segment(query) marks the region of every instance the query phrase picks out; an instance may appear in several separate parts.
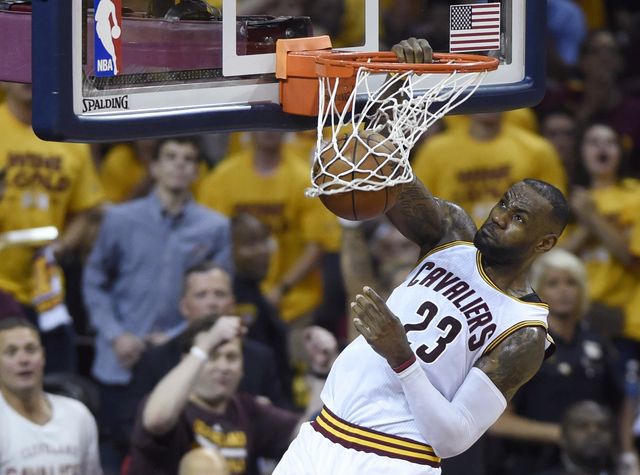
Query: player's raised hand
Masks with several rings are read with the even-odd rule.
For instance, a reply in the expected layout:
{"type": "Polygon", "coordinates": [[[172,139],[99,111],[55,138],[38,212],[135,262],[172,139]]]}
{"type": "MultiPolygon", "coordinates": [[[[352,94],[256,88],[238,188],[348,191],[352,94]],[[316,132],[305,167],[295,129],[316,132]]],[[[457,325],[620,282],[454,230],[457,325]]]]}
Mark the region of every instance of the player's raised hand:
{"type": "Polygon", "coordinates": [[[397,44],[392,47],[392,51],[396,54],[399,62],[404,63],[428,63],[432,62],[433,51],[427,40],[423,39],[417,39],[412,37],[397,44]]]}
{"type": "Polygon", "coordinates": [[[398,367],[410,359],[413,355],[403,326],[399,319],[391,312],[382,298],[372,289],[364,286],[363,293],[356,296],[356,301],[351,303],[351,308],[357,316],[353,319],[355,327],[360,332],[375,351],[387,360],[391,367],[398,367]]]}

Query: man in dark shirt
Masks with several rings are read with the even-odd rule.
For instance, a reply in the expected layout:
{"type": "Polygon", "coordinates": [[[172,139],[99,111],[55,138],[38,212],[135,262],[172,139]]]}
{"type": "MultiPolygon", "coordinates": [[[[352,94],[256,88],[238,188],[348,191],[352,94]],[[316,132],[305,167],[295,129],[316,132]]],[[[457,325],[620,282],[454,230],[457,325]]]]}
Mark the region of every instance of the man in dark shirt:
{"type": "Polygon", "coordinates": [[[607,409],[593,401],[586,400],[577,403],[570,407],[562,419],[562,462],[559,466],[538,475],[609,475],[615,473],[637,473],[635,472],[614,472],[613,462],[614,448],[614,426],[612,414],[607,409]]]}
{"type": "MultiPolygon", "coordinates": [[[[179,308],[187,323],[191,323],[209,315],[235,315],[235,300],[231,285],[231,278],[225,270],[214,264],[205,262],[192,267],[186,271],[183,280],[183,293],[179,308]]],[[[274,353],[267,346],[258,342],[247,340],[243,345],[242,349],[245,362],[243,370],[244,376],[240,383],[239,389],[250,394],[266,396],[277,406],[288,407],[288,401],[283,397],[278,380],[274,353]]],[[[179,363],[181,354],[179,335],[163,345],[151,348],[144,352],[133,371],[130,394],[137,404],[144,395],[148,394],[159,381],[175,366],[179,363]]]]}
{"type": "MultiPolygon", "coordinates": [[[[187,322],[192,323],[211,315],[224,315],[234,314],[235,300],[231,288],[231,280],[229,274],[223,269],[211,263],[203,263],[186,270],[183,280],[183,294],[180,304],[180,310],[187,322]]],[[[123,430],[122,437],[124,444],[128,441],[133,425],[137,407],[144,396],[151,392],[161,379],[181,361],[180,335],[162,345],[150,348],[145,351],[134,368],[131,382],[127,390],[120,414],[123,430]]],[[[290,403],[283,395],[277,376],[275,357],[272,350],[263,344],[245,338],[242,348],[243,358],[243,376],[240,381],[239,390],[249,394],[267,397],[274,405],[281,407],[289,407],[290,403]]]]}
{"type": "MultiPolygon", "coordinates": [[[[576,256],[562,249],[555,249],[538,259],[532,268],[531,281],[538,294],[549,306],[548,325],[556,344],[556,352],[542,364],[538,372],[522,386],[510,402],[506,410],[490,430],[490,434],[500,436],[502,440],[489,440],[489,447],[497,452],[489,455],[490,462],[499,466],[491,468],[491,472],[506,475],[525,475],[541,471],[559,463],[560,422],[565,411],[573,404],[585,399],[590,399],[612,411],[621,422],[625,419],[629,405],[626,401],[621,379],[616,369],[616,354],[611,344],[599,333],[591,329],[582,318],[589,305],[585,268],[576,256]]],[[[619,429],[621,449],[628,450],[626,446],[630,444],[630,437],[621,423],[619,429]]]]}
{"type": "Polygon", "coordinates": [[[273,406],[246,394],[236,392],[242,373],[241,335],[244,331],[239,318],[222,316],[216,319],[204,319],[190,326],[183,336],[183,357],[179,365],[163,378],[140,408],[132,436],[132,454],[129,474],[173,475],[177,472],[180,459],[195,445],[215,448],[227,459],[233,474],[258,475],[257,461],[258,457],[277,458],[283,454],[299,426],[300,415],[273,406]]]}

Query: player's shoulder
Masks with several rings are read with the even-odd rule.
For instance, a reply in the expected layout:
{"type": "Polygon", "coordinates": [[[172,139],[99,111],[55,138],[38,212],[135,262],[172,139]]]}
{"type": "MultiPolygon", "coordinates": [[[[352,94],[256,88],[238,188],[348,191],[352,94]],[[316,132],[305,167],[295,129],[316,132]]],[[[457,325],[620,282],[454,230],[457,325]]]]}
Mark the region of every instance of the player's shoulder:
{"type": "Polygon", "coordinates": [[[441,240],[437,243],[436,247],[456,241],[473,241],[475,235],[477,231],[477,226],[469,214],[460,206],[450,201],[439,198],[436,198],[441,210],[445,224],[445,231],[441,240]]]}
{"type": "Polygon", "coordinates": [[[509,402],[520,387],[534,376],[539,369],[545,357],[547,338],[547,330],[540,325],[525,325],[516,329],[501,340],[496,340],[496,345],[490,345],[487,352],[473,365],[483,371],[492,381],[509,402]]]}

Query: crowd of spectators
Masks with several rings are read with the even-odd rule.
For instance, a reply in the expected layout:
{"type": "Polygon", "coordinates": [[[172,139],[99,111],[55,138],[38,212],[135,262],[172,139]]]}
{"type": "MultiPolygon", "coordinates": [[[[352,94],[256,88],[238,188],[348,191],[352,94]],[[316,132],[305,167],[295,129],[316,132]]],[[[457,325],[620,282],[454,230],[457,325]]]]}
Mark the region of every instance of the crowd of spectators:
{"type": "MultiPolygon", "coordinates": [[[[383,218],[362,222],[341,222],[315,199],[304,198],[316,133],[262,131],[93,145],[42,142],[31,131],[31,86],[2,83],[0,107],[0,232],[55,225],[60,237],[43,247],[24,246],[0,249],[0,473],[33,473],[43,470],[88,474],[267,474],[300,426],[320,409],[319,392],[338,351],[356,336],[346,305],[367,284],[386,298],[413,267],[420,251],[383,218]]],[[[412,152],[413,171],[436,196],[459,203],[480,225],[507,187],[524,178],[544,179],[566,192],[573,216],[557,248],[538,261],[530,278],[541,299],[550,305],[549,327],[558,349],[532,380],[523,386],[494,427],[465,454],[443,462],[444,475],[587,474],[640,475],[638,414],[640,351],[640,68],[634,64],[640,49],[640,6],[635,0],[548,0],[548,89],[543,101],[533,109],[448,117],[436,124],[412,152]]],[[[382,1],[382,49],[410,36],[426,37],[438,52],[448,49],[448,5],[472,1],[382,1]]],[[[337,45],[355,43],[363,32],[360,0],[287,2],[246,0],[245,14],[309,14],[318,33],[329,32],[337,45]]]]}

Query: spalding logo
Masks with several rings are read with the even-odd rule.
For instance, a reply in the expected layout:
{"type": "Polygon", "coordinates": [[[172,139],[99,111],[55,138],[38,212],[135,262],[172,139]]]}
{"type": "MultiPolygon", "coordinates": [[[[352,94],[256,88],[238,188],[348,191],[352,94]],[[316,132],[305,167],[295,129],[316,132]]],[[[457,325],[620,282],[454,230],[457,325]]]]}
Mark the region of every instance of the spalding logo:
{"type": "Polygon", "coordinates": [[[129,99],[127,94],[122,96],[103,98],[87,98],[83,99],[83,113],[108,109],[129,109],[129,99]]]}

